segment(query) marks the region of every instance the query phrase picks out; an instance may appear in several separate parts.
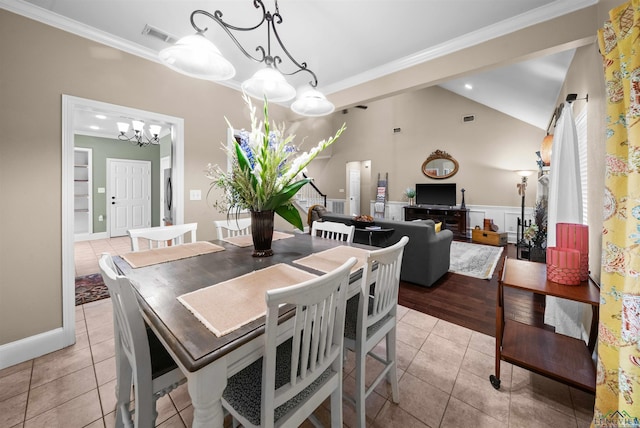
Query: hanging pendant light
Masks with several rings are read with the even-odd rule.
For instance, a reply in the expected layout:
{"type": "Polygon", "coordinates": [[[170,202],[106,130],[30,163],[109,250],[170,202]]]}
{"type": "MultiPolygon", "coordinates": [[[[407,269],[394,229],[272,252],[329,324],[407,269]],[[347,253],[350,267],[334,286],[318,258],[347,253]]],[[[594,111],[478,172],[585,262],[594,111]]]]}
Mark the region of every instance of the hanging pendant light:
{"type": "Polygon", "coordinates": [[[292,100],[296,95],[296,90],[287,82],[282,74],[277,70],[269,66],[259,70],[249,79],[242,83],[241,88],[249,95],[260,100],[266,99],[273,102],[282,102],[292,100]]]}
{"type": "Polygon", "coordinates": [[[161,61],[167,66],[172,69],[188,76],[202,79],[216,81],[227,80],[233,77],[236,71],[232,64],[225,58],[221,54],[217,47],[200,32],[181,38],[176,44],[160,51],[159,56],[161,61]]]}
{"type": "Polygon", "coordinates": [[[275,2],[275,12],[267,11],[262,0],[253,0],[254,7],[262,11],[261,20],[254,26],[240,27],[229,24],[222,19],[223,14],[219,9],[212,13],[202,10],[196,10],[191,13],[190,21],[197,33],[180,39],[174,46],[164,49],[160,53],[160,60],[173,70],[189,76],[209,80],[224,80],[232,78],[236,73],[232,64],[224,58],[216,46],[203,36],[207,29],[195,24],[195,16],[205,16],[218,23],[244,55],[255,62],[263,63],[267,66],[260,70],[241,85],[243,90],[252,97],[277,102],[289,101],[296,96],[296,91],[286,80],[284,76],[290,76],[302,72],[310,73],[311,79],[308,85],[314,90],[304,94],[298,93],[298,100],[291,105],[294,112],[307,116],[321,116],[334,112],[334,106],[316,89],[318,81],[314,72],[308,68],[306,62],[298,62],[285,47],[278,33],[276,24],[281,24],[283,19],[279,12],[277,0],[275,2]],[[259,45],[253,50],[258,54],[252,55],[245,49],[232,32],[240,31],[245,32],[259,29],[264,23],[267,28],[267,41],[266,48],[259,45]],[[271,53],[272,35],[283,53],[282,57],[271,53]],[[287,58],[294,66],[293,71],[289,72],[277,67],[287,58]]]}
{"type": "Polygon", "coordinates": [[[330,102],[326,98],[321,92],[309,86],[297,90],[298,96],[295,102],[291,106],[292,111],[300,115],[313,117],[318,116],[323,116],[331,113],[335,110],[335,106],[330,102]]]}

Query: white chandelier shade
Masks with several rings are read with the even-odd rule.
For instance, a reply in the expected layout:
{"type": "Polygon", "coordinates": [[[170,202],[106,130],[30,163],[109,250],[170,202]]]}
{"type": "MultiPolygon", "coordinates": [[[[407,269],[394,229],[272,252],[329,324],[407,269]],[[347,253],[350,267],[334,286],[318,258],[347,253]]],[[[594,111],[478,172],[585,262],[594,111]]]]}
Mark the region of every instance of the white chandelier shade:
{"type": "Polygon", "coordinates": [[[218,48],[201,33],[197,33],[182,38],[174,45],[160,51],[159,56],[161,61],[167,66],[177,72],[196,78],[214,81],[228,80],[235,76],[236,71],[234,67],[221,53],[218,48]]]}
{"type": "Polygon", "coordinates": [[[323,116],[330,114],[335,110],[335,106],[330,102],[326,98],[321,92],[309,86],[298,89],[298,96],[295,102],[291,106],[292,111],[300,115],[312,117],[323,116]]]}
{"type": "Polygon", "coordinates": [[[268,66],[259,70],[249,79],[243,82],[241,86],[244,92],[253,97],[262,100],[266,99],[275,102],[284,102],[293,99],[296,95],[296,90],[288,83],[280,72],[268,66]]]}

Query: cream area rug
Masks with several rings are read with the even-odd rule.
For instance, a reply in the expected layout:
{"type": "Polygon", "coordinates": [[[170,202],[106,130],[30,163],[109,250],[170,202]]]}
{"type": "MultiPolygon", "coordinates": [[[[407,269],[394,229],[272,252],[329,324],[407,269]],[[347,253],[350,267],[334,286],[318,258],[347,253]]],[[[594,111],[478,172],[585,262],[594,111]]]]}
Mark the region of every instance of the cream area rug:
{"type": "Polygon", "coordinates": [[[492,276],[503,251],[503,247],[501,247],[453,241],[451,245],[450,256],[450,272],[482,279],[490,279],[492,276]]]}

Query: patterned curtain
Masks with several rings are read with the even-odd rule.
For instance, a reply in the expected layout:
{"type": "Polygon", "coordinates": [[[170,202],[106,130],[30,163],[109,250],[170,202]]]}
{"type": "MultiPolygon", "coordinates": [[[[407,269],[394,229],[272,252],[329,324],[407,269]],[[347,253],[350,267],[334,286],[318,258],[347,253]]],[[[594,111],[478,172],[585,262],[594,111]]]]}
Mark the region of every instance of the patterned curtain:
{"type": "Polygon", "coordinates": [[[600,317],[598,351],[596,397],[593,426],[638,427],[640,418],[640,38],[640,0],[631,0],[609,12],[610,19],[598,33],[599,47],[603,58],[607,96],[606,151],[606,167],[601,282],[600,317]]]}

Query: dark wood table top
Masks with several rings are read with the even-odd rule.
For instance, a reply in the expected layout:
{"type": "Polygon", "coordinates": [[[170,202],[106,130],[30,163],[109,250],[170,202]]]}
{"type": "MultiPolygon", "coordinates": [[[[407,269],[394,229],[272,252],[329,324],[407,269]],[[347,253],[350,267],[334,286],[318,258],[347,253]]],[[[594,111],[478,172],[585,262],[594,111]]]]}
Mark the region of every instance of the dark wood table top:
{"type": "MultiPolygon", "coordinates": [[[[373,249],[365,245],[353,244],[310,236],[306,234],[296,234],[293,238],[284,239],[273,241],[272,246],[274,253],[273,257],[259,258],[252,257],[253,247],[242,248],[222,241],[211,241],[226,248],[222,251],[135,269],[120,257],[114,257],[114,261],[120,272],[130,278],[140,298],[141,307],[148,321],[170,347],[186,369],[194,372],[264,333],[264,316],[222,337],[217,337],[209,330],[185,307],[177,300],[178,296],[234,278],[260,269],[280,263],[292,264],[294,260],[341,245],[348,245],[368,249],[373,249]]],[[[357,272],[351,278],[352,283],[361,277],[361,272],[357,272]]],[[[298,265],[294,266],[318,274],[323,273],[298,265]]]]}

